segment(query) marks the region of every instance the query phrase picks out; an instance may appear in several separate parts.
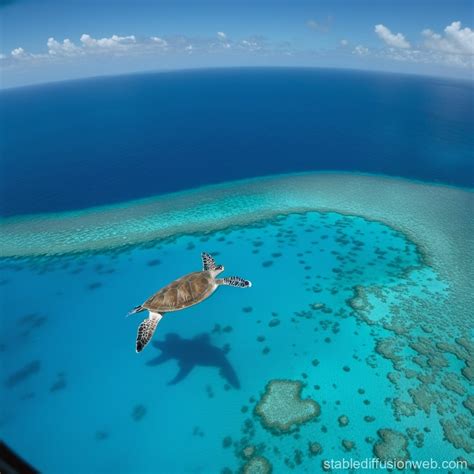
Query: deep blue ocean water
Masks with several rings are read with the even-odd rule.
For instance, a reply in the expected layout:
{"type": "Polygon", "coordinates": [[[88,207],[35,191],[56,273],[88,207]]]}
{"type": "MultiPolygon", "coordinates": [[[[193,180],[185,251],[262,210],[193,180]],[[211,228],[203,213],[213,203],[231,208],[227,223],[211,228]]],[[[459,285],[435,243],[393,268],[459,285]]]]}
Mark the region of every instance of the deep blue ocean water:
{"type": "Polygon", "coordinates": [[[1,215],[8,215],[76,209],[170,192],[212,183],[268,174],[315,170],[339,170],[381,173],[463,186],[474,186],[474,89],[473,84],[445,79],[349,71],[298,69],[232,69],[177,72],[98,78],[10,90],[0,92],[1,122],[1,215]]]}

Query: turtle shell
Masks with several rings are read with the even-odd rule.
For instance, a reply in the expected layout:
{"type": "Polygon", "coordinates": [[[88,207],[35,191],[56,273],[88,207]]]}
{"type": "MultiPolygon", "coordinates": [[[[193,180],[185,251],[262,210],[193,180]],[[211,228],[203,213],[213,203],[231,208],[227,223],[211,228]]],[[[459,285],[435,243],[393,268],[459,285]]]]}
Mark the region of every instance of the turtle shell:
{"type": "Polygon", "coordinates": [[[201,271],[188,274],[174,281],[160,290],[148,299],[141,307],[156,312],[168,312],[180,310],[196,304],[202,301],[213,293],[216,288],[215,280],[208,271],[201,271]]]}

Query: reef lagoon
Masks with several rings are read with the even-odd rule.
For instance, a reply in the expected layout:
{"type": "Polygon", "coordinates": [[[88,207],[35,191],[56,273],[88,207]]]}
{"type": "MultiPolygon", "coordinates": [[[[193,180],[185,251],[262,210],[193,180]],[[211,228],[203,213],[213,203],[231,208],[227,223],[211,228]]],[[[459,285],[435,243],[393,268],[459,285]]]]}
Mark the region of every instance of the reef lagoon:
{"type": "Polygon", "coordinates": [[[3,218],[1,242],[1,355],[5,368],[2,381],[0,436],[42,472],[102,472],[223,473],[240,472],[321,472],[324,460],[348,458],[466,460],[473,464],[474,396],[473,235],[474,194],[471,190],[392,177],[352,173],[329,172],[278,175],[230,182],[167,195],[81,210],[3,218]],[[151,344],[138,356],[133,346],[141,314],[125,318],[128,311],[170,280],[201,267],[200,252],[210,252],[226,269],[225,275],[240,275],[253,281],[252,289],[221,288],[206,302],[180,312],[165,315],[151,344]],[[180,377],[180,367],[192,365],[190,372],[180,377]]]}

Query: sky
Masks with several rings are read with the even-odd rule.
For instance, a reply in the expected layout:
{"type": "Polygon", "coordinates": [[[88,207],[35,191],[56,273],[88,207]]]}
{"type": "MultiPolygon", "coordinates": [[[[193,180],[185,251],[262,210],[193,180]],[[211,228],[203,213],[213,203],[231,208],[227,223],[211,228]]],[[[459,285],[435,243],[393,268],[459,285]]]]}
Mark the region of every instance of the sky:
{"type": "Polygon", "coordinates": [[[0,0],[0,87],[5,88],[85,77],[137,72],[210,67],[279,66],[331,67],[374,70],[473,79],[474,51],[474,0],[207,0],[0,0]]]}

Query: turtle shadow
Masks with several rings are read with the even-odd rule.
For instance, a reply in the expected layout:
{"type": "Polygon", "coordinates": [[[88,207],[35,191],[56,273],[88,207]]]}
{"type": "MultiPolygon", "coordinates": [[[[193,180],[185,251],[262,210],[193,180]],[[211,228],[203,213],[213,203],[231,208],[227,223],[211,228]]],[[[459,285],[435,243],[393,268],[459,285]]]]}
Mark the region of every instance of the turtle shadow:
{"type": "Polygon", "coordinates": [[[201,334],[189,339],[181,338],[177,333],[168,333],[163,341],[152,341],[153,346],[162,351],[159,356],[147,362],[146,365],[151,366],[155,366],[173,359],[177,360],[179,367],[179,373],[167,384],[174,385],[180,382],[187,377],[194,367],[198,366],[207,367],[217,367],[221,376],[228,384],[237,389],[240,389],[240,383],[236,373],[226,356],[227,351],[211,344],[210,338],[209,334],[201,334]]]}
{"type": "Polygon", "coordinates": [[[5,380],[4,384],[7,388],[11,388],[22,382],[26,380],[33,375],[39,372],[41,368],[41,364],[39,360],[34,360],[20,369],[15,372],[11,373],[5,380]]]}

